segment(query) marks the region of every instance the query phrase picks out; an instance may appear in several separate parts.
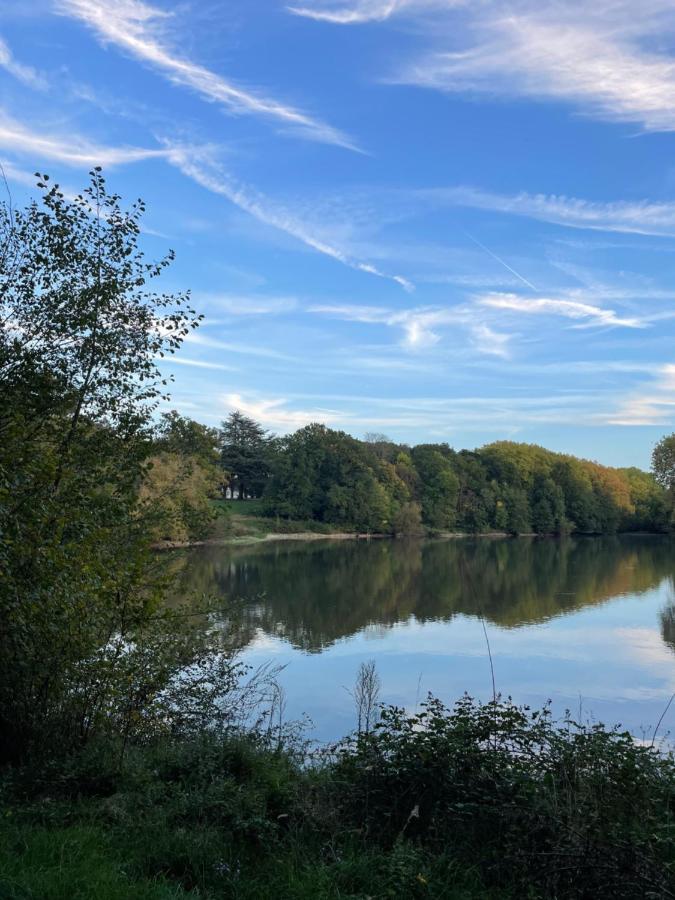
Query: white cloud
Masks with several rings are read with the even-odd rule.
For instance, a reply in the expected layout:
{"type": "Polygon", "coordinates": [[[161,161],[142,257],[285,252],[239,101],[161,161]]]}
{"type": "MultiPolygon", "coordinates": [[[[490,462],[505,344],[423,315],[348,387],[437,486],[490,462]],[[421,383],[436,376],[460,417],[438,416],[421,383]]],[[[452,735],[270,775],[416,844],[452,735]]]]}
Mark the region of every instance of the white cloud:
{"type": "MultiPolygon", "coordinates": [[[[280,230],[314,250],[333,259],[350,268],[394,282],[408,291],[414,290],[414,285],[403,276],[387,274],[371,264],[355,258],[345,251],[322,238],[311,226],[306,224],[294,213],[275,203],[253,189],[236,183],[210,159],[210,149],[175,145],[167,142],[163,148],[112,147],[96,144],[76,134],[62,135],[47,135],[36,132],[0,112],[0,148],[39,159],[53,159],[69,165],[111,166],[158,158],[166,160],[204,188],[225,198],[257,220],[280,230]]],[[[15,169],[11,169],[16,180],[33,184],[32,177],[15,169]]]]}
{"type": "Polygon", "coordinates": [[[510,345],[511,335],[495,331],[494,329],[484,324],[475,324],[470,327],[470,333],[472,337],[475,348],[482,354],[493,355],[505,359],[510,357],[510,345]]]}
{"type": "Polygon", "coordinates": [[[212,370],[227,371],[240,371],[235,367],[219,363],[200,360],[179,356],[170,355],[164,358],[163,364],[177,364],[187,366],[212,370]]]}
{"type": "Polygon", "coordinates": [[[400,81],[455,92],[475,91],[573,101],[589,112],[606,119],[640,122],[646,130],[667,131],[675,129],[675,65],[669,57],[646,50],[615,31],[610,9],[605,22],[601,19],[586,25],[580,7],[573,15],[561,14],[549,4],[549,15],[544,11],[524,15],[498,16],[489,22],[483,20],[478,23],[488,34],[485,40],[467,51],[430,53],[415,62],[400,74],[400,81]]]}
{"type": "Polygon", "coordinates": [[[440,341],[441,337],[437,329],[451,324],[467,328],[472,339],[472,345],[481,353],[507,358],[509,354],[508,345],[511,336],[497,332],[484,323],[477,321],[477,313],[466,307],[441,308],[429,307],[400,311],[378,307],[347,305],[317,305],[309,308],[309,312],[324,315],[343,320],[372,324],[380,323],[392,327],[397,327],[403,330],[402,346],[410,350],[420,351],[432,347],[440,341]]]}
{"type": "Polygon", "coordinates": [[[81,20],[95,32],[103,42],[115,44],[137,58],[164,73],[173,83],[188,87],[210,102],[218,103],[234,114],[248,114],[273,121],[310,139],[354,149],[357,149],[349,138],[338,130],[293,107],[240,88],[212,71],[173,52],[162,40],[161,27],[172,15],[139,0],[117,0],[113,3],[102,3],[97,0],[57,0],[57,7],[62,13],[81,20]]]}
{"type": "Polygon", "coordinates": [[[482,306],[527,314],[550,314],[581,321],[584,326],[621,326],[631,328],[641,328],[646,326],[643,321],[634,317],[621,318],[614,310],[606,309],[575,300],[542,297],[530,298],[511,293],[490,293],[476,298],[477,303],[482,306]]]}
{"type": "Polygon", "coordinates": [[[197,331],[191,331],[185,338],[185,343],[199,345],[226,352],[257,357],[289,363],[296,363],[299,358],[259,345],[249,345],[236,341],[224,341],[217,338],[212,338],[203,332],[209,325],[208,321],[197,331]]]}
{"type": "Polygon", "coordinates": [[[385,21],[398,13],[409,12],[416,9],[445,8],[462,5],[465,0],[360,0],[351,6],[321,3],[306,6],[289,6],[286,10],[295,15],[328,23],[346,25],[385,21]]]}
{"type": "Polygon", "coordinates": [[[265,426],[284,432],[296,430],[314,422],[320,422],[326,424],[334,423],[341,417],[339,412],[321,409],[301,410],[288,408],[288,400],[282,398],[264,399],[246,398],[238,393],[228,393],[221,399],[227,411],[238,410],[253,418],[265,426]]]}
{"type": "Polygon", "coordinates": [[[666,201],[662,202],[639,201],[633,202],[623,201],[603,203],[557,195],[531,194],[524,192],[512,195],[504,195],[461,186],[452,188],[441,188],[418,192],[419,196],[431,202],[461,206],[522,216],[574,228],[675,237],[675,203],[666,201]]]}
{"type": "Polygon", "coordinates": [[[620,402],[617,410],[602,419],[605,423],[615,425],[632,426],[666,425],[671,427],[675,421],[675,363],[661,366],[655,378],[641,388],[632,392],[620,402]]]}
{"type": "Polygon", "coordinates": [[[298,7],[288,6],[288,11],[295,15],[335,24],[359,24],[372,21],[384,21],[404,5],[405,0],[365,0],[352,7],[331,8],[325,9],[310,7],[298,7]]]}
{"type": "Polygon", "coordinates": [[[482,92],[497,96],[521,96],[575,103],[585,112],[607,120],[638,122],[648,131],[675,131],[675,62],[663,49],[665,36],[675,33],[675,10],[669,0],[642,0],[638,8],[632,0],[601,0],[591,5],[580,0],[563,3],[552,0],[515,0],[507,6],[497,0],[468,4],[455,3],[451,0],[403,0],[396,2],[369,0],[348,6],[313,4],[290,8],[293,13],[321,21],[343,24],[384,21],[398,15],[414,19],[419,31],[427,35],[427,43],[410,62],[404,63],[390,80],[451,92],[482,92]],[[465,6],[466,13],[459,19],[455,8],[465,6]]]}
{"type": "Polygon", "coordinates": [[[169,152],[169,158],[183,173],[211,192],[222,196],[256,219],[282,231],[314,250],[356,270],[395,282],[408,291],[413,290],[415,285],[400,275],[389,275],[370,264],[354,258],[346,252],[325,240],[313,229],[298,218],[296,214],[274,203],[260,193],[249,187],[236,183],[212,162],[202,157],[193,150],[187,151],[175,146],[169,152]]]}
{"type": "Polygon", "coordinates": [[[46,135],[35,132],[0,112],[0,148],[32,158],[56,160],[69,165],[95,165],[110,166],[136,162],[153,158],[165,158],[169,156],[169,151],[162,149],[150,149],[131,147],[111,147],[92,143],[87,139],[72,133],[65,135],[46,135]]]}
{"type": "Polygon", "coordinates": [[[421,349],[432,346],[440,340],[440,335],[432,329],[441,325],[460,322],[460,317],[456,311],[439,309],[425,308],[402,311],[396,311],[385,308],[353,305],[318,305],[309,308],[309,312],[328,316],[346,321],[374,324],[380,323],[389,326],[399,327],[405,332],[401,344],[410,349],[421,349]]]}
{"type": "Polygon", "coordinates": [[[44,78],[33,68],[20,63],[14,58],[8,46],[4,40],[0,37],[0,67],[4,68],[11,75],[28,86],[40,89],[44,89],[46,85],[44,78]]]}
{"type": "Polygon", "coordinates": [[[598,405],[607,402],[606,394],[594,392],[540,394],[536,396],[513,396],[489,397],[481,396],[392,398],[354,395],[336,395],[294,394],[283,397],[262,397],[256,392],[243,392],[228,393],[221,398],[226,410],[239,409],[275,431],[289,432],[316,421],[353,432],[385,427],[409,432],[416,441],[424,430],[444,439],[461,428],[477,433],[503,434],[507,430],[528,425],[557,424],[577,424],[581,418],[594,423],[594,411],[598,405]],[[312,405],[315,401],[339,404],[339,408],[312,405]]]}

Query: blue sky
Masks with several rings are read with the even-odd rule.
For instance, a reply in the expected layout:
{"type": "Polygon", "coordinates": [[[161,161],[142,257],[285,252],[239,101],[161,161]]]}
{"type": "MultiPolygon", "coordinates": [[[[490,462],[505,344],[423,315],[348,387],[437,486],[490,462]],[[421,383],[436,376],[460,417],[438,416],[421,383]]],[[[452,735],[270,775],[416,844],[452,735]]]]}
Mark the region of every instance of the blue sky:
{"type": "Polygon", "coordinates": [[[611,464],[648,466],[652,445],[675,427],[675,8],[670,0],[598,0],[593,4],[547,0],[344,0],[161,2],[74,0],[5,0],[0,10],[0,155],[16,201],[30,194],[35,169],[48,172],[67,188],[80,189],[92,164],[103,164],[111,187],[130,200],[141,195],[149,205],[143,244],[151,256],[173,247],[178,259],[164,280],[166,289],[189,289],[207,320],[167,369],[176,376],[172,407],[214,425],[236,406],[281,433],[318,420],[356,435],[378,430],[404,442],[446,441],[459,449],[505,438],[537,443],[611,464]]]}

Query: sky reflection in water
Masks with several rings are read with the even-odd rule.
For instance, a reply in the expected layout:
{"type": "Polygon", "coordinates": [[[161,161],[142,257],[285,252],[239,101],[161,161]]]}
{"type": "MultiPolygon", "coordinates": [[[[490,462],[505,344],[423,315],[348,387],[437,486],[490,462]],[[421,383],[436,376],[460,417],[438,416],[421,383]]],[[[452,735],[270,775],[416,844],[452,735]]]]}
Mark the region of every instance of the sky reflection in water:
{"type": "MultiPolygon", "coordinates": [[[[449,702],[466,692],[486,700],[491,696],[490,666],[480,616],[484,615],[494,662],[497,690],[519,702],[538,705],[550,699],[556,712],[582,710],[583,718],[622,724],[638,736],[650,735],[675,687],[675,542],[665,537],[621,537],[531,541],[527,539],[305,544],[287,542],[243,548],[208,547],[174,558],[178,593],[243,599],[237,635],[245,661],[255,665],[271,660],[286,667],[280,678],[287,692],[287,718],[309,714],[318,740],[334,740],[354,727],[353,703],[349,692],[360,662],[375,658],[383,685],[381,700],[414,709],[429,691],[449,702]]],[[[675,732],[675,704],[661,728],[675,732]]]]}

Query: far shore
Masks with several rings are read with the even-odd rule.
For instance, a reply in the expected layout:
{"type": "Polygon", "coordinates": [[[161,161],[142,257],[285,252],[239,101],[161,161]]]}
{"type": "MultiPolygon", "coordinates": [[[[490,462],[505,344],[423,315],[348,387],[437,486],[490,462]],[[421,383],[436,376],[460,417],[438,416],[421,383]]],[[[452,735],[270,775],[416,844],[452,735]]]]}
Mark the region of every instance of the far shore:
{"type": "Polygon", "coordinates": [[[306,531],[294,533],[268,533],[264,535],[248,535],[212,538],[207,538],[200,540],[168,540],[156,542],[153,546],[153,550],[175,550],[209,546],[246,545],[270,542],[295,541],[310,542],[332,540],[336,541],[355,540],[367,541],[374,540],[387,540],[399,538],[420,539],[456,539],[479,538],[504,539],[518,537],[543,537],[534,533],[516,535],[506,532],[472,533],[458,532],[436,532],[432,534],[397,535],[386,533],[373,533],[339,532],[323,533],[306,531]]]}
{"type": "MultiPolygon", "coordinates": [[[[207,538],[199,540],[166,540],[155,542],[151,549],[158,551],[179,550],[210,546],[242,546],[273,542],[301,542],[357,540],[361,541],[380,540],[407,539],[417,540],[498,539],[536,538],[541,539],[567,537],[602,537],[601,533],[573,532],[569,534],[540,534],[535,532],[516,534],[508,532],[486,532],[482,533],[458,532],[436,532],[429,534],[396,535],[388,533],[372,533],[338,532],[325,533],[305,531],[294,533],[269,533],[262,535],[245,535],[207,538]]],[[[620,532],[614,536],[653,537],[665,536],[660,532],[638,532],[620,532]]]]}

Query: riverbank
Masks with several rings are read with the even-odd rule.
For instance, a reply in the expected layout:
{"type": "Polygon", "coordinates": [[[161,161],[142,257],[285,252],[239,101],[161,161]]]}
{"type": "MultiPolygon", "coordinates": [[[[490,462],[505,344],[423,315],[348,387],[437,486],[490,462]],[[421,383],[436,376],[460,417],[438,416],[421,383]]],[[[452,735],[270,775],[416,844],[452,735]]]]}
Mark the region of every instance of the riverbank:
{"type": "Polygon", "coordinates": [[[189,541],[165,541],[154,543],[153,550],[164,550],[187,549],[206,546],[259,544],[268,542],[291,541],[302,541],[307,542],[332,540],[336,541],[355,540],[375,540],[390,539],[395,536],[388,534],[371,534],[340,532],[323,533],[311,532],[298,532],[294,533],[269,533],[261,535],[254,534],[189,541]]]}
{"type": "Polygon", "coordinates": [[[519,709],[503,701],[481,705],[464,698],[451,711],[431,699],[416,717],[385,707],[378,730],[346,739],[333,752],[309,757],[301,741],[274,727],[251,733],[198,733],[182,738],[168,736],[129,748],[121,761],[117,746],[91,746],[76,756],[34,771],[16,771],[0,779],[0,897],[4,900],[71,900],[75,897],[103,900],[251,900],[336,898],[447,898],[451,900],[515,900],[520,897],[609,900],[672,896],[675,871],[675,838],[672,825],[675,767],[672,760],[612,729],[553,722],[546,710],[519,709]]]}
{"type": "MultiPolygon", "coordinates": [[[[206,546],[249,545],[271,542],[294,541],[302,542],[325,541],[353,541],[384,540],[402,537],[448,540],[485,539],[501,540],[517,538],[556,538],[560,535],[529,532],[516,535],[505,531],[475,532],[439,531],[426,528],[418,533],[407,535],[396,535],[389,533],[370,533],[340,530],[338,526],[320,522],[291,520],[262,516],[262,502],[255,500],[242,501],[212,501],[214,507],[219,513],[208,535],[200,539],[186,540],[162,540],[155,543],[152,548],[159,551],[180,550],[206,546]]],[[[582,532],[572,532],[576,537],[598,537],[598,533],[582,532]]],[[[653,533],[645,532],[624,532],[646,536],[653,533]]]]}
{"type": "Polygon", "coordinates": [[[166,540],[155,542],[153,549],[162,550],[188,549],[195,547],[226,545],[247,545],[280,541],[296,541],[307,542],[323,540],[347,541],[352,540],[379,540],[392,538],[392,534],[370,534],[353,531],[345,531],[336,526],[319,522],[281,519],[264,516],[262,502],[258,500],[240,501],[212,501],[217,516],[208,534],[204,538],[189,540],[166,540]]]}

